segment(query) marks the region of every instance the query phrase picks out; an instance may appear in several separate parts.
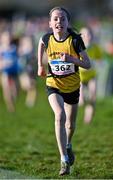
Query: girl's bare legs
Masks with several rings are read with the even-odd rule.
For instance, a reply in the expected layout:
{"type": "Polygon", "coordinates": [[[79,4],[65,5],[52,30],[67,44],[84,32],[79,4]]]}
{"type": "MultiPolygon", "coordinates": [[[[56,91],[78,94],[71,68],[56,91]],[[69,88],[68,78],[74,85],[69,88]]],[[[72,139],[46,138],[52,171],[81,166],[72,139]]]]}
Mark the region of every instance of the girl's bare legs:
{"type": "Polygon", "coordinates": [[[55,114],[55,127],[56,137],[60,154],[61,156],[61,162],[64,156],[67,160],[71,166],[74,162],[74,158],[75,159],[73,152],[72,153],[71,140],[75,130],[75,122],[77,113],[78,105],[79,104],[70,104],[64,103],[64,102],[63,98],[59,95],[54,93],[49,96],[49,101],[52,108],[55,114]]]}
{"type": "Polygon", "coordinates": [[[64,106],[66,115],[66,125],[65,123],[67,138],[67,144],[70,144],[71,142],[71,140],[75,130],[75,122],[77,114],[78,106],[78,104],[73,104],[73,105],[65,103],[64,102],[64,106]]]}
{"type": "Polygon", "coordinates": [[[78,104],[73,104],[73,105],[65,103],[64,108],[65,106],[66,118],[66,125],[65,123],[67,138],[67,145],[66,147],[69,160],[70,165],[73,165],[74,164],[75,156],[72,149],[72,145],[71,143],[72,137],[74,133],[75,129],[75,123],[77,114],[78,104]]]}
{"type": "Polygon", "coordinates": [[[65,128],[66,116],[64,108],[64,102],[63,98],[59,95],[55,93],[54,93],[50,95],[48,99],[49,99],[49,102],[52,108],[55,115],[55,129],[56,137],[58,145],[59,150],[61,157],[62,160],[62,157],[67,155],[66,145],[67,141],[66,131],[65,128]]]}

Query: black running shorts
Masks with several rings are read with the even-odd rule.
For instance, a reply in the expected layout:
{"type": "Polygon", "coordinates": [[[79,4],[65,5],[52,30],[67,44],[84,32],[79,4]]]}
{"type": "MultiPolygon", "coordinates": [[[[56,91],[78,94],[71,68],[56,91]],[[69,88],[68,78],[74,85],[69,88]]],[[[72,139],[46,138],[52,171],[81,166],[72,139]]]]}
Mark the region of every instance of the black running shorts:
{"type": "Polygon", "coordinates": [[[59,90],[59,89],[48,86],[46,86],[47,92],[47,94],[48,96],[52,94],[52,93],[56,93],[60,95],[61,95],[64,100],[65,103],[70,104],[77,104],[79,102],[79,98],[80,90],[78,89],[73,92],[69,93],[64,93],[59,90]]]}

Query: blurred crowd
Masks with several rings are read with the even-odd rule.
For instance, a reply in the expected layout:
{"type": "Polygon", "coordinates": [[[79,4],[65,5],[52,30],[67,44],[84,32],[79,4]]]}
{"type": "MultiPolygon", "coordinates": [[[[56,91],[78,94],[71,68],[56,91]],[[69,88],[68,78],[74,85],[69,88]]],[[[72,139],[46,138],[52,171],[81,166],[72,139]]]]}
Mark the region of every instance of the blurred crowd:
{"type": "MultiPolygon", "coordinates": [[[[39,39],[44,33],[48,31],[48,17],[38,17],[26,18],[21,15],[17,16],[14,16],[10,19],[0,18],[0,92],[2,89],[3,98],[6,105],[7,109],[11,112],[15,111],[15,101],[17,98],[20,90],[26,91],[26,97],[25,102],[28,107],[33,107],[36,101],[37,97],[37,88],[36,84],[37,84],[36,80],[37,74],[37,48],[39,39]]],[[[99,48],[95,48],[89,53],[89,57],[91,56],[92,60],[96,60],[94,64],[96,71],[96,77],[97,81],[96,86],[97,86],[96,95],[97,98],[103,98],[107,96],[113,95],[113,28],[112,19],[107,20],[105,21],[101,21],[96,18],[91,18],[83,25],[88,28],[93,35],[93,44],[97,44],[99,48]]],[[[74,22],[74,28],[78,29],[76,22],[74,22]]],[[[46,56],[44,60],[46,64],[46,56]]],[[[80,29],[77,30],[80,31],[80,29]]],[[[82,35],[82,30],[81,33],[82,35]]]]}
{"type": "Polygon", "coordinates": [[[20,90],[22,90],[26,92],[26,96],[25,103],[28,107],[33,107],[36,101],[37,97],[37,88],[36,84],[37,70],[37,64],[36,49],[38,41],[43,32],[45,32],[48,27],[47,20],[47,18],[35,18],[26,20],[24,17],[13,17],[12,20],[9,20],[1,18],[0,21],[0,84],[2,91],[4,101],[7,107],[8,111],[13,112],[15,111],[15,101],[17,98],[20,90]]]}
{"type": "Polygon", "coordinates": [[[112,71],[113,73],[113,25],[112,23],[113,19],[109,17],[108,19],[104,20],[100,20],[97,18],[91,19],[87,22],[87,26],[90,30],[92,34],[93,38],[92,43],[97,45],[100,50],[99,52],[98,49],[96,53],[94,50],[93,53],[95,52],[96,56],[94,56],[94,60],[96,60],[95,66],[97,74],[97,93],[96,93],[98,98],[103,98],[108,95],[113,95],[113,85],[112,80],[113,76],[112,71]]]}

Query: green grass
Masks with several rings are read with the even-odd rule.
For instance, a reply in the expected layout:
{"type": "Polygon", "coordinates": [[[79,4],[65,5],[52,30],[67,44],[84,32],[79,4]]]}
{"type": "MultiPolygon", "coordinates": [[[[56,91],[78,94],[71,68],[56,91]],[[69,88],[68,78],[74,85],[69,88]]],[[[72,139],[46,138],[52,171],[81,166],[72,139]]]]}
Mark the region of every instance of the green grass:
{"type": "MultiPolygon", "coordinates": [[[[16,105],[16,113],[8,113],[1,94],[0,92],[0,178],[4,177],[3,173],[12,172],[12,176],[14,178],[13,173],[17,173],[17,177],[24,177],[47,179],[61,179],[58,175],[60,165],[59,156],[54,130],[54,116],[50,108],[45,91],[45,84],[44,80],[38,80],[37,85],[38,95],[38,99],[34,108],[27,108],[25,105],[25,93],[21,92],[17,100],[16,105]]],[[[85,125],[83,122],[83,108],[79,109],[76,132],[73,138],[73,147],[76,154],[76,162],[72,169],[71,175],[63,177],[63,179],[113,179],[113,97],[109,97],[104,100],[97,101],[96,112],[93,120],[90,125],[85,125]]],[[[9,179],[11,176],[9,173],[9,179]]]]}

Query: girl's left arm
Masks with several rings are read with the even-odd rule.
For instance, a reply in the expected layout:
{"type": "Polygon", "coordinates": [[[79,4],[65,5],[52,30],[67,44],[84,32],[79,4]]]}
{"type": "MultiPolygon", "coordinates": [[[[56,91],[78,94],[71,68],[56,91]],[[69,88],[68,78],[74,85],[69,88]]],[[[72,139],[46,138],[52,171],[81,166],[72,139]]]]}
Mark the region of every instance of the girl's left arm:
{"type": "Polygon", "coordinates": [[[88,69],[91,67],[90,60],[86,52],[84,51],[83,51],[79,53],[80,57],[80,59],[78,56],[78,58],[65,53],[61,53],[61,59],[64,61],[71,62],[78,66],[79,66],[83,68],[88,69]]]}
{"type": "Polygon", "coordinates": [[[86,52],[87,51],[83,51],[79,53],[80,57],[81,58],[73,58],[73,61],[76,65],[86,69],[89,69],[91,67],[90,60],[86,52]]]}

